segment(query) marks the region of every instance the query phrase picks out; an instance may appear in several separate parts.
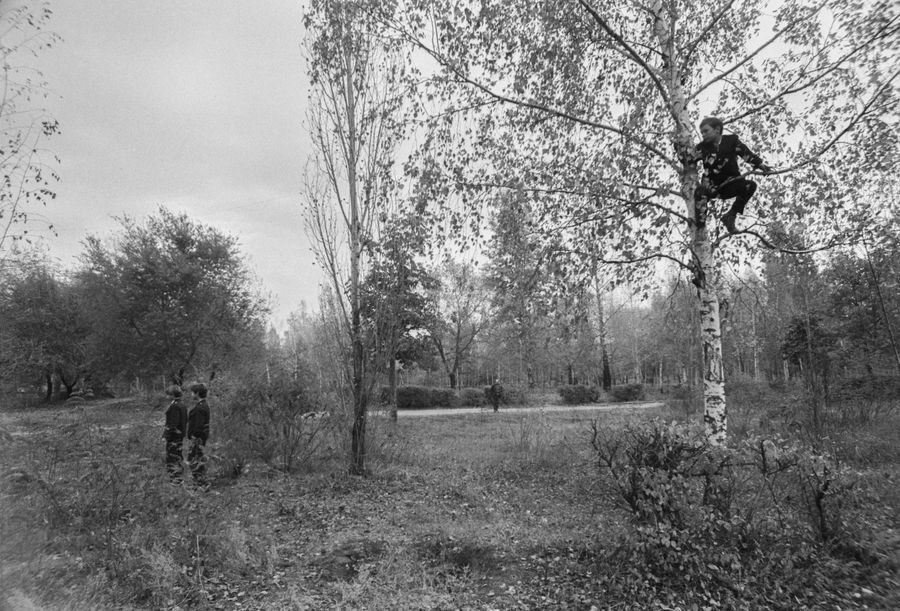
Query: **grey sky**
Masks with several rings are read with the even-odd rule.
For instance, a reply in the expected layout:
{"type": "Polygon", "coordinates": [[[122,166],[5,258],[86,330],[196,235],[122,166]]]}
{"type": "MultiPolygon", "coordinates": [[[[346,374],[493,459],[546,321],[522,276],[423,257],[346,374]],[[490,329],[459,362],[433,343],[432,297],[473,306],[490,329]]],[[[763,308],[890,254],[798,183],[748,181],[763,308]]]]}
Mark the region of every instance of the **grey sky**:
{"type": "Polygon", "coordinates": [[[299,200],[302,168],[309,145],[302,127],[308,93],[300,49],[302,3],[296,0],[266,0],[259,2],[195,0],[52,0],[53,17],[49,29],[62,37],[62,44],[44,52],[38,61],[57,99],[50,99],[51,112],[60,122],[62,133],[47,144],[62,159],[57,199],[43,212],[60,235],[48,239],[51,254],[71,266],[87,233],[105,235],[117,226],[112,216],[126,214],[141,218],[163,205],[240,237],[243,251],[265,287],[275,297],[273,321],[279,324],[304,300],[314,305],[319,278],[303,231],[299,200]]]}

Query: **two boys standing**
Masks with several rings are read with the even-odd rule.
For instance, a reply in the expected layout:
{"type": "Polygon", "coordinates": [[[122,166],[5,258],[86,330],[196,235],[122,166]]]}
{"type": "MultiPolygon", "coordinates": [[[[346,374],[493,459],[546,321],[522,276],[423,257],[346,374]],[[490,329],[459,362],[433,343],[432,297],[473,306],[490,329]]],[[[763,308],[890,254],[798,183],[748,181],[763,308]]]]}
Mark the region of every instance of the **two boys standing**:
{"type": "Polygon", "coordinates": [[[189,444],[188,461],[194,483],[201,486],[206,486],[206,463],[204,453],[204,448],[209,436],[210,410],[206,399],[208,390],[205,384],[197,383],[190,387],[194,403],[189,411],[183,403],[181,387],[176,385],[170,387],[166,392],[174,398],[166,411],[163,436],[166,442],[166,463],[167,471],[173,483],[181,483],[183,476],[183,442],[186,435],[189,444]]]}

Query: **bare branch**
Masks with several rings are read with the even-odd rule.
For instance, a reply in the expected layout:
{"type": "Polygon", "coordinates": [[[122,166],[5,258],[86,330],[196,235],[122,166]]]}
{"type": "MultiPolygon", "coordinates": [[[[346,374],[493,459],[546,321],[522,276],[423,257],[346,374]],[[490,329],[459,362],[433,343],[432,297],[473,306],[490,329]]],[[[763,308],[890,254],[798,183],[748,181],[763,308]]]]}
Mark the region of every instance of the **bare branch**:
{"type": "Polygon", "coordinates": [[[852,241],[842,240],[832,240],[825,244],[814,246],[777,246],[755,231],[745,228],[727,237],[732,237],[744,234],[754,237],[762,243],[766,248],[788,254],[792,254],[796,255],[807,254],[829,250],[838,246],[848,245],[853,243],[852,241]]]}

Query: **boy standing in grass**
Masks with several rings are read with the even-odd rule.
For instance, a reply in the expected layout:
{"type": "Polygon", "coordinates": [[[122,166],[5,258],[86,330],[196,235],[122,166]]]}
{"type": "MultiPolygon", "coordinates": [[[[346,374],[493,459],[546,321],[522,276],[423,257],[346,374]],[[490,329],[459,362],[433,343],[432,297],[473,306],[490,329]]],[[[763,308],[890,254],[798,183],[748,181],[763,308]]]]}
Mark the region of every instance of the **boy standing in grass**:
{"type": "Polygon", "coordinates": [[[773,171],[734,134],[723,135],[723,121],[715,117],[707,117],[700,122],[700,129],[702,140],[696,147],[697,158],[701,160],[706,174],[697,189],[695,200],[719,198],[724,200],[735,198],[729,210],[721,219],[728,232],[733,235],[738,231],[735,225],[736,216],[743,213],[746,204],[754,194],[758,184],[742,177],[737,161],[739,157],[765,175],[773,171]]]}
{"type": "Polygon", "coordinates": [[[194,404],[188,415],[187,435],[189,442],[189,450],[188,459],[194,483],[198,485],[205,486],[206,463],[204,453],[204,448],[209,435],[210,411],[206,399],[208,390],[204,383],[194,383],[191,387],[194,404]]]}
{"type": "Polygon", "coordinates": [[[173,398],[165,414],[165,423],[163,435],[166,443],[166,468],[172,483],[181,483],[183,478],[183,443],[188,421],[188,414],[186,406],[182,403],[182,388],[177,385],[172,385],[165,392],[173,398]]]}

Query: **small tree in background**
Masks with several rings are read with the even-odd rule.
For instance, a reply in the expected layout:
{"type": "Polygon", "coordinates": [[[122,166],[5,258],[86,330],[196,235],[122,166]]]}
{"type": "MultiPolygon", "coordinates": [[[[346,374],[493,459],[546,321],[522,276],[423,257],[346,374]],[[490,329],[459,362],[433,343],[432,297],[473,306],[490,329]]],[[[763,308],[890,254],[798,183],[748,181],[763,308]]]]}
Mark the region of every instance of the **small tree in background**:
{"type": "Polygon", "coordinates": [[[13,381],[25,385],[44,384],[46,401],[51,401],[55,390],[64,398],[68,397],[79,383],[94,374],[95,379],[101,377],[93,368],[93,361],[87,348],[90,331],[78,287],[65,279],[38,252],[17,254],[18,266],[0,273],[0,318],[3,322],[0,331],[0,372],[4,381],[13,381]]]}
{"type": "Polygon", "coordinates": [[[213,376],[216,368],[240,353],[243,333],[260,334],[259,322],[267,309],[243,260],[236,238],[161,207],[158,212],[140,223],[127,217],[120,219],[121,231],[108,242],[94,236],[87,237],[82,258],[83,267],[78,276],[93,331],[91,353],[106,357],[105,368],[118,373],[140,376],[156,376],[163,372],[172,383],[183,383],[187,374],[213,376]]]}
{"type": "Polygon", "coordinates": [[[391,420],[397,419],[397,361],[415,361],[414,353],[421,343],[412,334],[416,331],[423,331],[430,317],[426,291],[434,288],[436,282],[429,274],[420,260],[424,252],[425,227],[419,214],[414,213],[393,218],[383,227],[381,240],[375,247],[374,260],[361,289],[363,316],[373,333],[376,359],[385,361],[379,369],[387,369],[391,420]]]}

